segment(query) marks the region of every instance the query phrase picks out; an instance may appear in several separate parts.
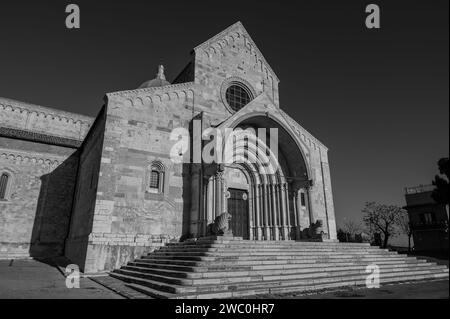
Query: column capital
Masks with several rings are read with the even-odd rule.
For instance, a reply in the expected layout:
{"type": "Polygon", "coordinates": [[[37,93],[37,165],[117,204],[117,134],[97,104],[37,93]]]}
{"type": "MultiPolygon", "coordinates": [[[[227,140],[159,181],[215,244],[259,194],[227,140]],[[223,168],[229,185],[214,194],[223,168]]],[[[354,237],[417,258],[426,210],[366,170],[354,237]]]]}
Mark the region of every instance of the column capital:
{"type": "Polygon", "coordinates": [[[224,175],[224,171],[220,171],[218,170],[215,175],[216,178],[222,180],[224,175]]]}

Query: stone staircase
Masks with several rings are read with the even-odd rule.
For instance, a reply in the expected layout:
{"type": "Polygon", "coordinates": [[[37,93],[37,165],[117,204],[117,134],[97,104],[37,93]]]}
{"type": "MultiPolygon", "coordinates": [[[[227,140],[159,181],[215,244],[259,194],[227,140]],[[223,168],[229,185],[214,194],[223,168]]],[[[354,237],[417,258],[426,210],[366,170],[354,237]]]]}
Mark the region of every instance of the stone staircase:
{"type": "Polygon", "coordinates": [[[237,238],[216,237],[201,239],[195,242],[171,243],[110,273],[112,277],[125,281],[129,287],[155,298],[228,298],[261,294],[291,292],[303,292],[347,286],[365,286],[367,276],[366,269],[367,265],[376,264],[380,269],[380,284],[420,280],[445,279],[449,276],[448,267],[403,255],[366,244],[350,243],[275,241],[250,241],[237,238]]]}

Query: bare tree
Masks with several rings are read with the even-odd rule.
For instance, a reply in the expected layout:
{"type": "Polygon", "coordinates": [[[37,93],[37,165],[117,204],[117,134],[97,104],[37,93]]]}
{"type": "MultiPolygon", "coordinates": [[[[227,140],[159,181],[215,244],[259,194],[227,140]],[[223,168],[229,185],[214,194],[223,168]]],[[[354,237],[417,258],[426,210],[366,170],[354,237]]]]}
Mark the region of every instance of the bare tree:
{"type": "Polygon", "coordinates": [[[408,214],[405,210],[405,212],[399,216],[399,227],[400,231],[408,236],[408,252],[411,252],[411,244],[412,230],[411,225],[408,214]]]}
{"type": "Polygon", "coordinates": [[[347,241],[350,241],[348,237],[349,236],[354,239],[356,235],[360,232],[361,232],[362,228],[360,224],[352,220],[348,220],[345,218],[343,223],[342,225],[342,229],[345,233],[347,237],[347,241]]]}
{"type": "Polygon", "coordinates": [[[384,237],[382,248],[386,248],[390,237],[396,236],[399,230],[399,220],[401,215],[406,211],[399,207],[394,205],[390,205],[378,204],[374,202],[368,202],[362,211],[364,215],[363,219],[368,228],[373,230],[373,231],[382,233],[384,237]]]}

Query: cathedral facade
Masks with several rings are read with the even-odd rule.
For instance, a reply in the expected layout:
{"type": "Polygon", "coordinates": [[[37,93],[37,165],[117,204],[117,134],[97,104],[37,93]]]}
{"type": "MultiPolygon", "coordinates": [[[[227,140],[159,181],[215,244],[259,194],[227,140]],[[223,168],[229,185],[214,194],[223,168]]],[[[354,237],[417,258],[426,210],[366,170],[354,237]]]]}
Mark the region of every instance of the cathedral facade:
{"type": "Polygon", "coordinates": [[[168,242],[208,236],[215,219],[224,213],[231,215],[229,226],[233,235],[250,240],[311,240],[319,229],[321,240],[336,240],[336,229],[327,148],[281,109],[279,101],[279,80],[243,26],[238,22],[194,49],[189,63],[171,83],[166,80],[163,66],[159,67],[156,77],[136,89],[105,94],[104,105],[96,118],[89,117],[11,100],[0,98],[0,258],[65,256],[87,273],[101,272],[119,267],[129,261],[168,242]],[[244,135],[243,143],[232,144],[232,157],[226,146],[230,132],[244,135]],[[256,140],[247,132],[258,132],[256,140]]]}

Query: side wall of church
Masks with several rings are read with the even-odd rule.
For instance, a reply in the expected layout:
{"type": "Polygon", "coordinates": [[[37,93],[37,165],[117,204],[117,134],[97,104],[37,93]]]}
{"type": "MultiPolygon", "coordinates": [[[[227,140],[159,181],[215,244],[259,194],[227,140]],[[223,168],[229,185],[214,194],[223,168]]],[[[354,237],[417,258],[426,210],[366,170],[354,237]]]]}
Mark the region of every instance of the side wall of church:
{"type": "Polygon", "coordinates": [[[309,163],[311,170],[313,182],[313,185],[310,189],[309,200],[314,222],[320,219],[323,223],[323,229],[333,240],[337,239],[335,214],[333,200],[330,171],[328,161],[327,151],[320,146],[312,144],[310,148],[310,156],[309,163]]]}
{"type": "Polygon", "coordinates": [[[102,149],[100,171],[91,236],[89,242],[87,261],[85,272],[96,272],[114,269],[143,254],[151,251],[169,241],[179,239],[187,230],[190,201],[190,191],[187,183],[182,181],[189,179],[190,165],[173,163],[170,157],[171,150],[176,141],[169,140],[172,130],[176,128],[189,129],[192,117],[193,93],[188,84],[180,84],[161,88],[136,90],[108,94],[104,140],[102,149]],[[156,193],[149,190],[149,182],[151,167],[155,162],[164,166],[162,191],[156,193]]]}
{"type": "Polygon", "coordinates": [[[0,126],[24,130],[32,132],[78,140],[83,140],[88,131],[93,119],[89,117],[59,110],[48,108],[4,98],[0,98],[0,126]]]}
{"type": "Polygon", "coordinates": [[[85,268],[85,264],[92,261],[87,260],[87,251],[93,226],[95,203],[96,205],[97,188],[104,135],[104,129],[106,120],[105,113],[105,107],[103,107],[92,126],[83,143],[80,149],[80,157],[77,175],[77,183],[76,185],[69,234],[66,243],[65,256],[80,267],[81,271],[85,268]]]}
{"type": "MultiPolygon", "coordinates": [[[[52,145],[37,139],[23,140],[0,135],[0,174],[5,173],[9,175],[6,200],[0,200],[0,258],[23,257],[23,256],[46,257],[61,255],[64,249],[64,241],[67,235],[78,162],[78,154],[75,148],[52,145]]],[[[84,131],[90,124],[90,118],[56,110],[45,108],[7,99],[0,98],[0,127],[16,130],[78,140],[84,135],[84,131]]]]}
{"type": "Polygon", "coordinates": [[[42,257],[57,256],[62,254],[68,227],[78,159],[76,151],[72,149],[0,137],[0,174],[5,172],[10,176],[8,186],[9,190],[7,199],[0,201],[0,258],[31,256],[36,257],[42,257]]]}

